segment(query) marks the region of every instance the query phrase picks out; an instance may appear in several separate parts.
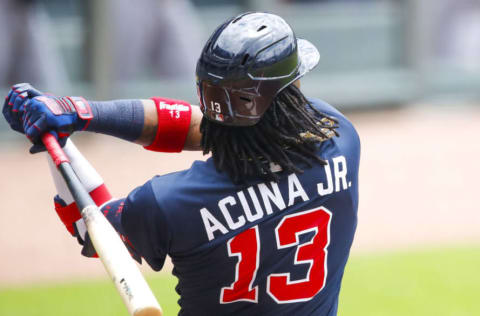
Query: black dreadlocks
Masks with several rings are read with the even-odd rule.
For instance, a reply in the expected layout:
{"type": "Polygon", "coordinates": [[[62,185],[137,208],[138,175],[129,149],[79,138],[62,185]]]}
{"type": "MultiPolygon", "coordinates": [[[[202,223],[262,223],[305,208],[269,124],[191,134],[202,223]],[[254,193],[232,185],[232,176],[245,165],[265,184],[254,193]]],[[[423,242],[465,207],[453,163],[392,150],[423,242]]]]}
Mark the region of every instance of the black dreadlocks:
{"type": "Polygon", "coordinates": [[[257,176],[270,181],[278,181],[280,177],[271,170],[272,164],[280,165],[283,171],[302,173],[303,171],[293,162],[304,162],[310,169],[312,162],[327,163],[316,155],[316,144],[339,134],[335,130],[338,126],[337,120],[322,113],[315,109],[295,85],[291,84],[278,94],[259,122],[253,126],[244,127],[224,126],[203,118],[200,127],[202,138],[201,143],[204,155],[211,151],[216,169],[227,173],[234,183],[244,183],[246,179],[252,176],[257,176]]]}

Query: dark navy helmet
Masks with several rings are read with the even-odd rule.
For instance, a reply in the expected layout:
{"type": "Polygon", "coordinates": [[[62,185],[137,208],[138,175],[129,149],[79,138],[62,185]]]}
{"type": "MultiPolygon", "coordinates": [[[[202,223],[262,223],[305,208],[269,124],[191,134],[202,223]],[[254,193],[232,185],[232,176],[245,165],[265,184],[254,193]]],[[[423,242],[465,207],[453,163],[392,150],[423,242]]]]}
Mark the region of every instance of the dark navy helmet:
{"type": "Polygon", "coordinates": [[[202,111],[205,117],[220,124],[235,126],[250,126],[256,124],[268,108],[277,94],[283,89],[312,69],[318,64],[320,57],[317,49],[308,41],[301,39],[297,39],[291,27],[279,16],[267,13],[251,12],[234,17],[218,27],[207,42],[197,63],[196,73],[197,87],[202,111]]]}

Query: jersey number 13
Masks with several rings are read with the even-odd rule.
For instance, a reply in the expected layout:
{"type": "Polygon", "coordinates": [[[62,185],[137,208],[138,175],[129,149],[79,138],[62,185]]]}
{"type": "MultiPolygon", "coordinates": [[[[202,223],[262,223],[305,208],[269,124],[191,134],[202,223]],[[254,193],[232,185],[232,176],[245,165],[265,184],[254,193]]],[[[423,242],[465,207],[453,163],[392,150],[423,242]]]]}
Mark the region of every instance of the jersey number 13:
{"type": "MultiPolygon", "coordinates": [[[[296,247],[296,254],[293,264],[309,263],[309,269],[304,279],[291,281],[289,272],[270,274],[267,279],[267,293],[279,304],[308,301],[321,291],[325,285],[327,273],[326,259],[330,236],[330,225],[332,213],[324,207],[318,208],[285,216],[275,228],[275,232],[277,249],[282,249],[290,247],[296,247]],[[299,235],[313,231],[314,235],[311,240],[303,244],[299,244],[299,235]]],[[[229,240],[227,244],[229,257],[237,256],[238,260],[235,271],[235,281],[231,286],[221,288],[220,303],[224,304],[242,301],[258,303],[258,286],[252,287],[259,267],[260,245],[258,226],[254,226],[229,240]]]]}

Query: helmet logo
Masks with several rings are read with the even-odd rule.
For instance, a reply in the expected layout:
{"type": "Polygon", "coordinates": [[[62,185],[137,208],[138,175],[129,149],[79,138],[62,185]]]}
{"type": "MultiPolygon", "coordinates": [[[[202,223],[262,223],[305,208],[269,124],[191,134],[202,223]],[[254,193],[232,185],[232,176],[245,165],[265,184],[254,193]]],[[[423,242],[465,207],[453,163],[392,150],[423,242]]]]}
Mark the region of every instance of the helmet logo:
{"type": "Polygon", "coordinates": [[[215,116],[215,120],[222,122],[224,121],[224,116],[221,114],[216,114],[215,116]]]}

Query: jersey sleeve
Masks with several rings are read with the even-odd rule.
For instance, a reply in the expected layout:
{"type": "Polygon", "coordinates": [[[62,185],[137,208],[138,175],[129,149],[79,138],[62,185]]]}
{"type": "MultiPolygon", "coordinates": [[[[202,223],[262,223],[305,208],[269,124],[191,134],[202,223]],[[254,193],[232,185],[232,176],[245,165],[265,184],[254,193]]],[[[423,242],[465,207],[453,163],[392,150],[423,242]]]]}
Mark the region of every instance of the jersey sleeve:
{"type": "Polygon", "coordinates": [[[327,115],[336,117],[337,118],[345,118],[343,114],[337,109],[336,108],[320,99],[308,98],[309,101],[311,105],[319,111],[327,115]]]}
{"type": "MultiPolygon", "coordinates": [[[[133,259],[140,263],[142,262],[141,257],[137,250],[133,246],[125,232],[121,223],[122,214],[124,209],[125,199],[118,199],[106,203],[102,205],[100,210],[117,232],[133,259]]],[[[79,224],[84,222],[80,220],[73,225],[78,242],[83,246],[81,252],[82,255],[88,257],[98,257],[98,256],[88,232],[85,232],[86,228],[84,224],[83,225],[79,224]],[[86,233],[81,233],[82,230],[86,233]]]]}
{"type": "Polygon", "coordinates": [[[170,238],[168,227],[165,216],[158,203],[150,181],[142,186],[137,188],[131,192],[125,200],[121,218],[121,225],[123,232],[139,255],[144,258],[154,271],[158,271],[162,268],[169,248],[170,238]]]}

